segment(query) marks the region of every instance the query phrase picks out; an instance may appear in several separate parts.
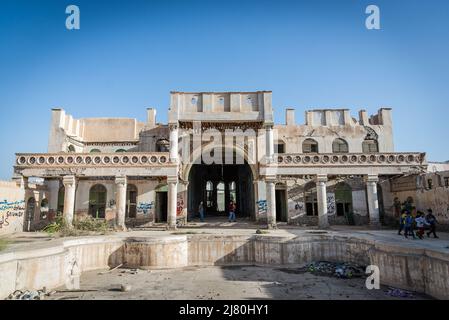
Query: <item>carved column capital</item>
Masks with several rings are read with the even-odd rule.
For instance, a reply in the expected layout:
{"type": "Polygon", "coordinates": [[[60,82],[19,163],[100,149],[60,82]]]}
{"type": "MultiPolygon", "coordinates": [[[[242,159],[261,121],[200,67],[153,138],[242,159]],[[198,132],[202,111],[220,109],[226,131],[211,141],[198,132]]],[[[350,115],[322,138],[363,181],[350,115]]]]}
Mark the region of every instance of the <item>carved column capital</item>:
{"type": "Polygon", "coordinates": [[[365,182],[368,183],[378,183],[379,179],[378,175],[376,174],[369,174],[365,176],[365,182]]]}
{"type": "Polygon", "coordinates": [[[64,187],[74,187],[76,183],[76,177],[72,175],[68,176],[64,176],[63,179],[63,183],[64,187]]]}
{"type": "Polygon", "coordinates": [[[115,179],[115,184],[118,186],[126,187],[127,183],[127,177],[125,176],[116,176],[115,179]]]}

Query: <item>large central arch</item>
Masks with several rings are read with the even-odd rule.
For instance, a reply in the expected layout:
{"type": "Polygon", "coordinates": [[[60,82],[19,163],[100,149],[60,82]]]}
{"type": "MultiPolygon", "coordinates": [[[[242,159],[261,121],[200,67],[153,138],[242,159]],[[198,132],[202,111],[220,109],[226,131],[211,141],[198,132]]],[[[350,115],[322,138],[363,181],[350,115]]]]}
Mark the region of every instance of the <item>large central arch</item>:
{"type": "MultiPolygon", "coordinates": [[[[248,158],[243,149],[223,146],[223,151],[234,152],[244,159],[243,163],[239,164],[204,164],[201,160],[201,152],[194,152],[194,156],[195,162],[187,165],[184,174],[184,179],[189,181],[187,192],[187,201],[189,217],[198,216],[198,208],[201,201],[205,210],[206,217],[217,216],[226,217],[228,213],[228,205],[230,200],[234,200],[237,206],[236,215],[238,219],[243,217],[255,219],[254,185],[253,182],[257,173],[255,164],[248,164],[248,158]]],[[[204,148],[203,153],[210,151],[212,149],[204,148]]]]}

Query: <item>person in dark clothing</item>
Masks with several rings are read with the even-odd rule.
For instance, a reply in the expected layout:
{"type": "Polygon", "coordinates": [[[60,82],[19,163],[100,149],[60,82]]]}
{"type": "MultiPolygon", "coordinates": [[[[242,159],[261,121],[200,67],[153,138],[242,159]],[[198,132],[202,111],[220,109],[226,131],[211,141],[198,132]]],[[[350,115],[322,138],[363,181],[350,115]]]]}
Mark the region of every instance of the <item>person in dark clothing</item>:
{"type": "Polygon", "coordinates": [[[413,231],[413,227],[414,219],[410,212],[411,211],[406,211],[405,225],[404,230],[404,234],[405,238],[408,238],[408,234],[409,236],[411,234],[413,237],[413,239],[416,239],[415,235],[413,231]]]}
{"type": "Polygon", "coordinates": [[[403,209],[401,210],[401,214],[399,218],[399,226],[398,235],[402,235],[401,233],[405,226],[406,211],[407,210],[403,209]]]}
{"type": "Polygon", "coordinates": [[[230,201],[228,210],[229,212],[229,219],[228,217],[229,222],[236,222],[236,214],[235,216],[236,207],[235,203],[232,201],[230,201]]]}
{"type": "Polygon", "coordinates": [[[434,238],[439,238],[436,234],[436,223],[438,223],[435,216],[433,214],[432,209],[428,209],[427,212],[428,212],[425,218],[426,220],[429,225],[429,232],[427,232],[427,236],[430,237],[430,233],[434,235],[434,238]]]}

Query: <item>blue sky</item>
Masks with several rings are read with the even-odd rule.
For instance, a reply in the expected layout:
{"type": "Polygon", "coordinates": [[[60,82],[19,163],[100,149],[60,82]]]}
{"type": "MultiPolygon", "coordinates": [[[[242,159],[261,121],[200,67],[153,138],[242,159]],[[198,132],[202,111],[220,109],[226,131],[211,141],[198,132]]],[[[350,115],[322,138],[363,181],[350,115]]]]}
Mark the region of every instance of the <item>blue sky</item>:
{"type": "Polygon", "coordinates": [[[166,122],[170,90],[195,91],[232,91],[273,90],[276,123],[284,123],[286,107],[295,107],[297,122],[303,124],[304,110],[313,108],[340,107],[350,108],[354,117],[361,108],[373,113],[381,106],[393,107],[395,151],[425,151],[432,162],[449,160],[448,142],[449,134],[449,1],[377,1],[337,0],[329,1],[234,1],[188,1],[117,1],[1,0],[0,5],[0,102],[1,120],[0,179],[11,178],[15,152],[46,152],[51,108],[61,107],[76,117],[134,117],[144,121],[147,107],[157,107],[159,122],[166,122]],[[70,4],[78,5],[81,12],[81,30],[70,31],[65,28],[65,7],[70,4]],[[370,4],[379,5],[381,13],[381,30],[366,30],[365,25],[365,8],[370,4]]]}

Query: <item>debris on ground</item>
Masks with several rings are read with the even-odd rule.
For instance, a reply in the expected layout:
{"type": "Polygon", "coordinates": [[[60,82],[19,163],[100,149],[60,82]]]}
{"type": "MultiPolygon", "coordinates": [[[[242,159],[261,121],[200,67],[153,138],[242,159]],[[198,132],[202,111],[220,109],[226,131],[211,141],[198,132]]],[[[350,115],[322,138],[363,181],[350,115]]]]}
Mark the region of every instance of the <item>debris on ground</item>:
{"type": "Polygon", "coordinates": [[[317,275],[326,276],[332,276],[345,279],[356,278],[364,277],[366,268],[365,266],[345,262],[343,263],[323,261],[313,262],[306,266],[303,270],[317,275]]]}
{"type": "Polygon", "coordinates": [[[54,293],[54,292],[47,293],[46,288],[41,289],[43,290],[17,290],[15,291],[7,297],[7,300],[44,300],[46,295],[47,296],[48,296],[54,293]]]}
{"type": "Polygon", "coordinates": [[[388,295],[394,297],[407,298],[411,298],[413,297],[413,293],[412,292],[396,288],[391,287],[390,286],[388,291],[386,291],[386,295],[388,295]]]}
{"type": "Polygon", "coordinates": [[[129,285],[121,285],[120,289],[122,293],[123,292],[127,292],[131,291],[131,286],[129,285]]]}

